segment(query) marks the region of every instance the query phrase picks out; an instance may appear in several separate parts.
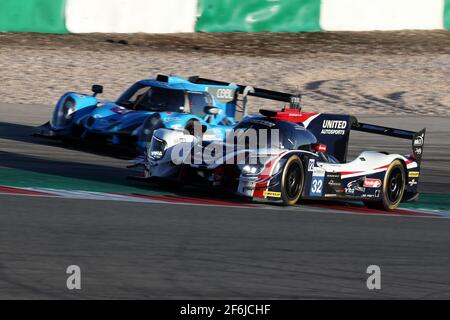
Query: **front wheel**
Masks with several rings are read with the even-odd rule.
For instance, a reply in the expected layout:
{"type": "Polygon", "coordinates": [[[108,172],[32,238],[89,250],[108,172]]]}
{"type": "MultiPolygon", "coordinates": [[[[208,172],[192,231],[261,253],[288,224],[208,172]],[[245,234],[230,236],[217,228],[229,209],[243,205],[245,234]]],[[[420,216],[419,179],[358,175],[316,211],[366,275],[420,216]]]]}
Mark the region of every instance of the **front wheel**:
{"type": "Polygon", "coordinates": [[[161,119],[161,116],[157,113],[155,113],[147,118],[143,123],[142,130],[139,137],[138,138],[138,142],[144,145],[145,145],[151,141],[154,132],[158,129],[163,128],[165,127],[161,119]]]}
{"type": "Polygon", "coordinates": [[[296,155],[292,155],[287,161],[284,167],[282,175],[281,190],[281,197],[284,205],[293,205],[297,203],[301,196],[303,190],[304,180],[304,172],[303,165],[301,159],[296,155]]]}
{"type": "Polygon", "coordinates": [[[199,139],[202,137],[203,133],[203,129],[201,124],[198,120],[192,119],[186,123],[184,130],[189,134],[199,139]]]}
{"type": "Polygon", "coordinates": [[[371,208],[390,211],[396,209],[399,205],[403,197],[405,189],[405,185],[406,181],[405,176],[405,169],[403,165],[400,160],[394,160],[390,165],[387,170],[384,180],[382,188],[382,195],[380,201],[365,201],[364,203],[366,207],[371,208]]]}

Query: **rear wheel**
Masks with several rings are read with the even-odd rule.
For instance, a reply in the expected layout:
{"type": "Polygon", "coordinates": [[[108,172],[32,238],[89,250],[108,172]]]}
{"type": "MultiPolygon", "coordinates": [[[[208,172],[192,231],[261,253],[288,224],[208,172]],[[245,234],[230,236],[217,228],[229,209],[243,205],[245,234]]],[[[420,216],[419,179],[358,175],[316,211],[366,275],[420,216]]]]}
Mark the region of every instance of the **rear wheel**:
{"type": "Polygon", "coordinates": [[[365,207],[383,210],[393,210],[397,208],[402,200],[405,189],[405,185],[406,181],[405,176],[405,170],[403,164],[398,160],[394,160],[390,165],[387,170],[383,184],[382,189],[382,195],[380,201],[366,201],[363,203],[367,206],[365,207]]]}
{"type": "Polygon", "coordinates": [[[301,160],[298,156],[294,155],[289,158],[286,163],[283,170],[281,186],[281,196],[284,205],[293,205],[298,202],[301,196],[303,190],[304,180],[304,174],[303,165],[301,160]]]}

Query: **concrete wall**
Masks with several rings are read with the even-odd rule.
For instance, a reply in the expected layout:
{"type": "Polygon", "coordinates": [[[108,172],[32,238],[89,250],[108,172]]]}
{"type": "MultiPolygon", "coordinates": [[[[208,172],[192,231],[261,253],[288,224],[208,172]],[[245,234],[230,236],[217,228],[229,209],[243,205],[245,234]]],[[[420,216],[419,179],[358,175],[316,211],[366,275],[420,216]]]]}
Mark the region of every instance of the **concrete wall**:
{"type": "Polygon", "coordinates": [[[36,32],[59,33],[67,32],[65,25],[65,0],[0,0],[0,32],[36,32]]]}
{"type": "Polygon", "coordinates": [[[344,31],[392,30],[411,29],[440,29],[444,27],[444,0],[321,0],[320,26],[325,30],[344,31]]]}
{"type": "Polygon", "coordinates": [[[230,32],[235,31],[252,32],[269,31],[273,32],[330,31],[359,31],[415,29],[450,29],[450,0],[0,0],[0,32],[39,32],[62,33],[66,32],[79,33],[97,32],[110,33],[167,33],[200,31],[205,32],[230,32]]]}
{"type": "Polygon", "coordinates": [[[196,20],[197,4],[197,0],[84,0],[66,0],[66,24],[69,31],[75,33],[100,32],[107,33],[134,33],[138,32],[157,33],[193,32],[196,20]]]}

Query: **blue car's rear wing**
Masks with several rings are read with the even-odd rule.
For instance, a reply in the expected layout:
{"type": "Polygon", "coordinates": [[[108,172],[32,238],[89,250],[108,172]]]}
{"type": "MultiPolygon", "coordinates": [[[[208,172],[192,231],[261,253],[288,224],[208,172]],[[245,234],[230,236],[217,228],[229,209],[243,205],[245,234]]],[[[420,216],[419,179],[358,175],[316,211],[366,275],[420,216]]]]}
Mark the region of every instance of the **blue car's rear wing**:
{"type": "MultiPolygon", "coordinates": [[[[293,94],[281,92],[265,89],[248,86],[242,85],[235,85],[238,87],[237,91],[241,94],[258,97],[260,98],[290,103],[290,108],[298,109],[302,108],[300,106],[301,94],[293,94]]],[[[193,83],[200,84],[223,85],[231,85],[232,83],[222,81],[203,78],[196,76],[191,76],[188,80],[193,83]]]]}
{"type": "Polygon", "coordinates": [[[385,127],[371,124],[363,123],[357,121],[353,121],[351,128],[352,130],[383,135],[388,136],[411,140],[413,152],[413,154],[417,162],[420,164],[422,156],[426,129],[424,128],[417,132],[394,128],[385,127]]]}

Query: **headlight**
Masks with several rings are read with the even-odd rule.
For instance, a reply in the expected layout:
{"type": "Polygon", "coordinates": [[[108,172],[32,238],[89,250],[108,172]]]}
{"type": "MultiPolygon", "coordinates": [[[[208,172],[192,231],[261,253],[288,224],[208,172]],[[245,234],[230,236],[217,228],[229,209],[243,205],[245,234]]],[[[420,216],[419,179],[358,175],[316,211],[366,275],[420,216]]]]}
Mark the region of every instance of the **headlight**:
{"type": "Polygon", "coordinates": [[[167,148],[167,144],[166,141],[159,139],[153,136],[148,150],[148,154],[150,158],[150,159],[157,160],[161,159],[164,155],[165,152],[167,148]]]}
{"type": "Polygon", "coordinates": [[[242,173],[245,175],[259,175],[262,171],[264,167],[263,165],[244,165],[241,169],[242,173]]]}

